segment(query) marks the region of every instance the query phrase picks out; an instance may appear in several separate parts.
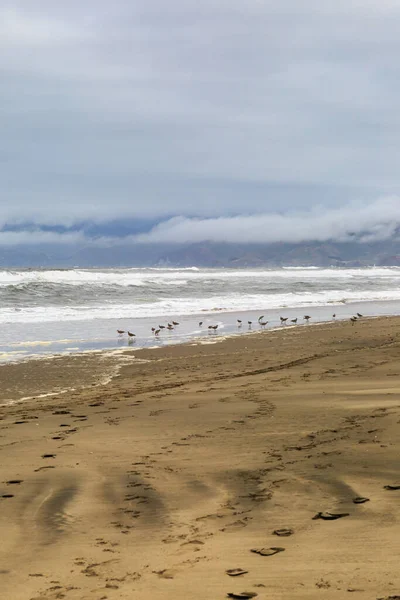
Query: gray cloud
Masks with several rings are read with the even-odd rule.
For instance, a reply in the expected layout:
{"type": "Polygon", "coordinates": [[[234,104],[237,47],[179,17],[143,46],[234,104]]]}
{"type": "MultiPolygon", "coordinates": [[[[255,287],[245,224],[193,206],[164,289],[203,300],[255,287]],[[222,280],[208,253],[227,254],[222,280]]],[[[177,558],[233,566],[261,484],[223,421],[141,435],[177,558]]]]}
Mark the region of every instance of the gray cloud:
{"type": "MultiPolygon", "coordinates": [[[[299,230],[287,226],[299,219],[304,233],[307,220],[291,214],[315,205],[326,207],[337,235],[347,235],[333,209],[356,201],[370,206],[373,198],[398,192],[400,180],[396,150],[399,136],[398,101],[400,89],[398,70],[400,3],[388,0],[339,0],[335,3],[312,0],[247,0],[203,0],[180,0],[94,1],[13,0],[0,7],[0,91],[2,102],[0,133],[3,143],[0,152],[0,225],[29,221],[39,225],[72,225],[85,220],[101,222],[118,218],[183,216],[182,220],[163,223],[151,236],[186,235],[189,230],[196,236],[220,236],[222,227],[245,238],[239,221],[262,237],[270,215],[281,211],[290,215],[273,217],[274,228],[284,227],[282,235],[299,230]],[[223,217],[214,222],[206,217],[223,217]]],[[[393,195],[391,212],[400,212],[400,203],[393,195]]],[[[379,233],[383,231],[378,210],[374,215],[379,233]]],[[[322,222],[322,231],[329,232],[329,223],[322,222]]],[[[312,210],[309,221],[317,217],[312,210]]]]}

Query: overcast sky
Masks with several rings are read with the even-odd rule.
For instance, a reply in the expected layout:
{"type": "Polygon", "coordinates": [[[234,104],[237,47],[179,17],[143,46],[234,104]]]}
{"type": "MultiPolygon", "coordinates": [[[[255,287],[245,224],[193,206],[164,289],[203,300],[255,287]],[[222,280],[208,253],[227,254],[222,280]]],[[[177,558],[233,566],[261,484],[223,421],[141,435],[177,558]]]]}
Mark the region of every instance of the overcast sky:
{"type": "Polygon", "coordinates": [[[93,235],[110,236],[141,234],[139,239],[149,241],[190,241],[194,240],[263,241],[345,238],[358,230],[379,239],[391,234],[395,223],[400,221],[400,68],[400,4],[399,0],[182,0],[34,0],[3,0],[0,7],[0,225],[0,244],[63,240],[74,243],[93,235]]]}

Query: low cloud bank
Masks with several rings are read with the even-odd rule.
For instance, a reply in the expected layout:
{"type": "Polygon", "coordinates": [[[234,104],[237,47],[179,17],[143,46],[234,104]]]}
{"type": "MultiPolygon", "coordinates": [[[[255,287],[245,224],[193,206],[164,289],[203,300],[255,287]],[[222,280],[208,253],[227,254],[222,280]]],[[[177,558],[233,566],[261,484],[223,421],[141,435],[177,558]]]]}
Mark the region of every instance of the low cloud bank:
{"type": "Polygon", "coordinates": [[[103,246],[111,246],[115,244],[132,244],[145,243],[149,244],[170,243],[183,244],[201,242],[252,243],[265,244],[278,242],[297,243],[314,241],[325,242],[330,240],[339,242],[358,241],[365,243],[385,240],[397,235],[400,227],[400,197],[389,197],[366,203],[351,203],[340,208],[331,208],[315,207],[307,211],[280,214],[275,212],[214,218],[195,218],[178,216],[159,223],[147,232],[136,235],[106,236],[91,237],[82,230],[76,231],[56,232],[42,231],[39,224],[33,229],[13,231],[0,231],[0,246],[56,244],[103,246]]]}
{"type": "Polygon", "coordinates": [[[38,230],[16,231],[0,231],[0,246],[6,246],[10,247],[28,245],[38,245],[54,244],[73,245],[85,242],[85,237],[83,232],[75,232],[59,233],[38,230]]]}
{"type": "Polygon", "coordinates": [[[297,243],[309,241],[326,241],[331,240],[344,242],[356,239],[362,242],[368,242],[384,240],[393,236],[400,225],[400,198],[392,197],[377,200],[371,203],[354,203],[340,208],[330,209],[316,207],[306,212],[292,212],[284,214],[271,213],[202,219],[196,218],[176,217],[160,223],[147,233],[135,236],[132,241],[150,243],[189,243],[210,241],[215,242],[242,243],[269,243],[280,242],[297,243]]]}

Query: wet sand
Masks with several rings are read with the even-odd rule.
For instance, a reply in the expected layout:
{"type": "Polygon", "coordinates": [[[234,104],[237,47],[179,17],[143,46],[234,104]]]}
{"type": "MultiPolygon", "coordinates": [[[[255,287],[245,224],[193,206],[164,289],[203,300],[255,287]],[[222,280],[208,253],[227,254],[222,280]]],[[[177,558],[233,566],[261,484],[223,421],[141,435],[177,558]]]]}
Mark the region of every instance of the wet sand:
{"type": "Polygon", "coordinates": [[[108,599],[225,598],[228,593],[253,592],[260,600],[357,598],[362,600],[400,596],[400,436],[400,318],[363,319],[354,326],[344,322],[269,331],[228,339],[218,343],[173,346],[157,350],[129,351],[120,355],[86,355],[6,365],[0,368],[0,402],[51,393],[47,396],[0,407],[0,515],[2,539],[0,550],[0,587],[2,600],[108,599]],[[244,573],[233,577],[227,571],[240,568],[244,573]],[[369,500],[354,504],[356,497],[369,500]]]}

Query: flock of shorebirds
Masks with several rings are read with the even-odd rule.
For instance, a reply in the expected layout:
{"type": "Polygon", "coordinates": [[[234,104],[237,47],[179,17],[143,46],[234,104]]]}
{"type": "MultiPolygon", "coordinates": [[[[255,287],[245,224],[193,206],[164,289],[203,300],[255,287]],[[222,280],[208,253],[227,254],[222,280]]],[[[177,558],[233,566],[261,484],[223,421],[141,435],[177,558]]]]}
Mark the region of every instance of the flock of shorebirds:
{"type": "MultiPolygon", "coordinates": [[[[167,322],[167,325],[158,325],[158,327],[152,327],[151,331],[156,338],[164,330],[171,331],[175,329],[180,323],[176,321],[167,322]]],[[[126,332],[128,340],[132,342],[136,336],[135,334],[128,330],[128,331],[118,329],[117,332],[121,338],[126,332]]],[[[280,317],[281,326],[286,326],[288,321],[296,325],[298,321],[297,317],[289,320],[289,317],[280,317]]],[[[264,315],[261,315],[257,321],[258,325],[262,328],[265,328],[269,321],[264,321],[264,315]]],[[[363,317],[363,315],[357,312],[356,315],[349,318],[353,326],[359,318],[363,317]]],[[[216,333],[219,326],[218,324],[214,325],[208,325],[208,333],[216,333]]],[[[242,328],[244,322],[240,319],[236,320],[238,329],[242,328]]],[[[305,315],[303,318],[307,324],[312,317],[310,315],[305,315]]],[[[248,329],[251,330],[253,323],[252,321],[247,321],[248,329]]],[[[201,329],[203,325],[203,321],[199,321],[198,325],[201,329]]],[[[336,319],[336,314],[332,314],[333,319],[336,319]]]]}

